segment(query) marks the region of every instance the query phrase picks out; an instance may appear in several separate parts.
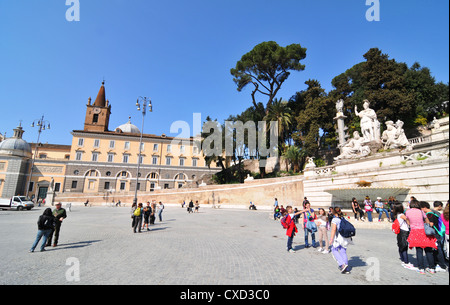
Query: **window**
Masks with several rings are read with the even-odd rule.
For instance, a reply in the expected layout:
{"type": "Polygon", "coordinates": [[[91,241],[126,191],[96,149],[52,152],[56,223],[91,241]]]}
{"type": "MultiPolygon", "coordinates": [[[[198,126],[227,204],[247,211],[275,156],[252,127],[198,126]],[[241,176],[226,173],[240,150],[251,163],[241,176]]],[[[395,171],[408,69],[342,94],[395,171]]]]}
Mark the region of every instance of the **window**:
{"type": "Polygon", "coordinates": [[[107,177],[111,176],[111,172],[109,171],[107,171],[106,174],[106,176],[109,176],[107,177]]]}
{"type": "Polygon", "coordinates": [[[33,191],[34,186],[34,182],[30,182],[29,184],[29,188],[28,191],[31,192],[33,191]]]}
{"type": "Polygon", "coordinates": [[[41,153],[40,155],[39,153],[39,158],[42,159],[46,159],[47,158],[47,154],[43,153],[41,153]]]}
{"type": "Polygon", "coordinates": [[[84,145],[84,140],[85,139],[82,138],[78,139],[78,145],[79,147],[83,147],[84,145]]]}
{"type": "Polygon", "coordinates": [[[77,187],[77,181],[72,181],[71,187],[72,189],[76,189],[77,187]]]}
{"type": "Polygon", "coordinates": [[[96,148],[100,147],[100,140],[96,139],[94,141],[94,147],[96,148]]]}
{"type": "Polygon", "coordinates": [[[179,160],[179,164],[180,166],[184,166],[185,164],[185,158],[180,158],[179,160]]]}
{"type": "Polygon", "coordinates": [[[155,187],[155,183],[151,183],[150,186],[150,191],[154,191],[155,187]]]}
{"type": "Polygon", "coordinates": [[[123,156],[123,163],[128,163],[129,159],[129,155],[125,154],[123,156]]]}
{"type": "Polygon", "coordinates": [[[92,155],[92,162],[97,162],[98,161],[98,157],[99,153],[97,152],[93,152],[92,155]]]}
{"type": "Polygon", "coordinates": [[[124,143],[124,148],[125,150],[129,150],[130,148],[130,141],[129,143],[128,141],[124,143]]]}
{"type": "Polygon", "coordinates": [[[154,152],[158,151],[158,144],[154,144],[153,147],[153,151],[156,151],[154,152]]]}
{"type": "Polygon", "coordinates": [[[109,148],[113,149],[114,147],[115,149],[115,141],[113,140],[111,140],[109,146],[109,148]]]}
{"type": "Polygon", "coordinates": [[[99,115],[98,114],[94,114],[93,117],[93,123],[97,123],[98,121],[99,115]]]}
{"type": "Polygon", "coordinates": [[[168,144],[167,147],[167,152],[170,153],[171,151],[171,144],[168,144]]]}
{"type": "Polygon", "coordinates": [[[112,153],[108,153],[107,161],[110,163],[114,162],[114,154],[112,153]]]}
{"type": "Polygon", "coordinates": [[[137,190],[140,190],[140,183],[137,183],[137,190]]]}
{"type": "Polygon", "coordinates": [[[180,147],[180,153],[185,153],[185,147],[186,146],[182,145],[180,147]]]}
{"type": "Polygon", "coordinates": [[[152,179],[156,179],[157,178],[157,174],[155,173],[151,173],[150,178],[152,179]]]}
{"type": "Polygon", "coordinates": [[[196,155],[198,154],[198,147],[197,146],[193,146],[193,154],[196,155]]]}
{"type": "Polygon", "coordinates": [[[141,151],[144,151],[145,149],[145,143],[141,143],[140,148],[141,151]]]}
{"type": "Polygon", "coordinates": [[[76,161],[81,161],[82,159],[83,153],[81,152],[76,152],[76,161]]]}
{"type": "Polygon", "coordinates": [[[169,189],[169,184],[164,184],[164,189],[169,189]]]}
{"type": "Polygon", "coordinates": [[[105,182],[104,187],[105,190],[109,190],[110,188],[110,182],[105,182]]]}
{"type": "Polygon", "coordinates": [[[171,157],[166,157],[166,165],[171,165],[171,157]]]}
{"type": "Polygon", "coordinates": [[[158,157],[154,156],[152,158],[152,165],[157,165],[158,163],[158,157]]]}
{"type": "Polygon", "coordinates": [[[61,184],[59,183],[55,183],[54,188],[54,192],[59,192],[60,190],[60,188],[61,184]]]}
{"type": "Polygon", "coordinates": [[[142,164],[143,164],[144,158],[145,157],[141,155],[140,157],[139,155],[139,163],[142,164]]]}
{"type": "Polygon", "coordinates": [[[120,185],[120,190],[125,190],[126,183],[125,182],[121,182],[120,185]]]}
{"type": "Polygon", "coordinates": [[[197,167],[197,165],[198,159],[192,159],[192,165],[193,167],[197,167]]]}

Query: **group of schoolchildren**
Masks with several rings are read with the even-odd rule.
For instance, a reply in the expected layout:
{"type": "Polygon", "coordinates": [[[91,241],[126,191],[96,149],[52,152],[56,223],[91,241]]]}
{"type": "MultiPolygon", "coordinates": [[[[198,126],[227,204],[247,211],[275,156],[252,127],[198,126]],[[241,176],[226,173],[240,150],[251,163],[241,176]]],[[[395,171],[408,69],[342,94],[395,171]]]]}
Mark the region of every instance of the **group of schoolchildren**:
{"type": "Polygon", "coordinates": [[[303,225],[305,241],[305,248],[311,247],[315,248],[319,247],[318,251],[323,254],[327,254],[331,252],[333,257],[337,262],[341,273],[345,274],[349,274],[348,257],[346,251],[348,245],[352,243],[351,236],[354,236],[355,229],[351,224],[344,219],[344,215],[339,207],[330,208],[328,214],[323,208],[319,208],[317,213],[312,209],[309,201],[305,197],[303,203],[303,210],[293,209],[291,205],[285,208],[278,206],[278,202],[275,197],[274,212],[274,220],[281,218],[280,222],[285,229],[288,237],[287,244],[287,251],[291,253],[296,253],[292,245],[295,234],[298,233],[297,224],[301,216],[303,216],[303,225]],[[319,241],[317,244],[315,238],[315,233],[318,233],[319,241]],[[348,233],[343,231],[344,227],[349,228],[348,233]],[[312,244],[309,244],[309,234],[312,239],[312,244]],[[328,231],[331,231],[330,237],[328,239],[328,231]]]}
{"type": "Polygon", "coordinates": [[[442,272],[448,271],[449,245],[449,201],[443,208],[443,203],[439,201],[434,201],[432,210],[429,203],[425,201],[418,201],[416,198],[412,197],[406,209],[401,203],[397,203],[392,206],[392,220],[393,218],[392,230],[397,236],[397,244],[402,266],[408,269],[415,270],[420,274],[442,272]],[[408,257],[408,248],[411,249],[415,248],[416,253],[417,267],[410,263],[408,257]]]}
{"type": "MultiPolygon", "coordinates": [[[[442,202],[438,201],[434,202],[432,210],[429,203],[424,201],[419,201],[412,196],[406,210],[402,204],[395,200],[390,203],[387,216],[392,224],[392,230],[397,236],[397,243],[401,264],[405,269],[416,270],[419,274],[442,272],[448,272],[449,244],[449,202],[444,208],[442,202]],[[415,249],[416,253],[417,267],[410,263],[408,256],[408,249],[415,249]]],[[[330,207],[328,214],[321,208],[315,213],[306,197],[304,198],[302,210],[293,209],[292,206],[278,206],[278,202],[275,198],[274,211],[274,219],[279,219],[288,236],[287,245],[287,251],[294,253],[295,251],[292,246],[293,239],[298,230],[296,225],[299,218],[303,215],[303,225],[305,240],[305,247],[319,247],[319,251],[326,254],[331,252],[338,265],[342,274],[349,274],[348,261],[346,250],[348,245],[353,243],[350,236],[354,236],[354,227],[346,220],[340,207],[330,207]],[[353,234],[343,233],[343,226],[352,228],[353,234]],[[319,244],[315,242],[315,232],[319,233],[319,244]],[[309,246],[308,237],[311,233],[312,245],[309,246]],[[330,231],[330,238],[328,239],[327,231],[330,231]]],[[[360,212],[354,210],[355,214],[360,212]]]]}

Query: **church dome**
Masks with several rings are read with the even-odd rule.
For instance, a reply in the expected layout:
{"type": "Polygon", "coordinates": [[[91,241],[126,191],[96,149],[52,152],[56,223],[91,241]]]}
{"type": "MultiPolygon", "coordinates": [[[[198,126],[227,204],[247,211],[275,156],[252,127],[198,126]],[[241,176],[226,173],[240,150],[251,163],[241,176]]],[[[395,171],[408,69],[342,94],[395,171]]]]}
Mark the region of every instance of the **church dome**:
{"type": "Polygon", "coordinates": [[[0,154],[7,155],[19,156],[24,157],[31,157],[32,152],[31,151],[31,145],[22,139],[23,130],[21,125],[14,130],[14,136],[10,138],[6,139],[0,143],[0,154]]]}
{"type": "Polygon", "coordinates": [[[125,133],[140,134],[140,129],[131,123],[131,117],[128,122],[122,125],[121,125],[115,129],[115,131],[121,133],[125,133]]]}

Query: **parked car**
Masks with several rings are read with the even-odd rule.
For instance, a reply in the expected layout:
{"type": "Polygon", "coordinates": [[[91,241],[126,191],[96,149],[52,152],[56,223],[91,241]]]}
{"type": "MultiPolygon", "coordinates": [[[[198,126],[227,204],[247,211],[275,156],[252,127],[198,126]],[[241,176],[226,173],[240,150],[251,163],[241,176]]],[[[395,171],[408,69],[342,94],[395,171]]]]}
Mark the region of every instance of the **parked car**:
{"type": "Polygon", "coordinates": [[[14,209],[21,210],[25,209],[30,210],[34,207],[34,203],[28,197],[22,196],[14,196],[10,199],[0,198],[0,209],[14,209]]]}

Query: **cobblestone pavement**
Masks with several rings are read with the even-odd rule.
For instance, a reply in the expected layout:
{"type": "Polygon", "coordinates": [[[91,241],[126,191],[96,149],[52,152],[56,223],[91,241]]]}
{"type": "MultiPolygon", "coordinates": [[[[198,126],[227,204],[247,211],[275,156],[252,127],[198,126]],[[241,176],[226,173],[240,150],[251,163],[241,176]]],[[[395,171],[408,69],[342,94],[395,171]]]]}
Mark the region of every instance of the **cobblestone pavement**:
{"type": "MultiPolygon", "coordinates": [[[[448,272],[422,275],[402,267],[398,258],[395,235],[388,229],[378,229],[358,228],[354,243],[348,250],[351,274],[341,275],[331,254],[323,254],[312,248],[305,248],[302,228],[294,239],[295,253],[287,253],[286,248],[287,237],[279,222],[270,219],[268,211],[251,211],[243,209],[221,209],[201,208],[199,213],[189,214],[179,206],[166,206],[162,222],[156,221],[150,232],[132,233],[129,208],[97,207],[76,206],[72,208],[62,226],[59,246],[42,253],[38,249],[33,253],[28,252],[36,236],[38,216],[43,212],[43,208],[36,208],[30,211],[0,211],[0,228],[2,235],[0,242],[0,284],[51,284],[72,285],[109,284],[196,285],[305,285],[336,284],[340,285],[371,284],[449,284],[448,272]]],[[[415,252],[410,250],[410,260],[415,263],[415,252]]]]}

